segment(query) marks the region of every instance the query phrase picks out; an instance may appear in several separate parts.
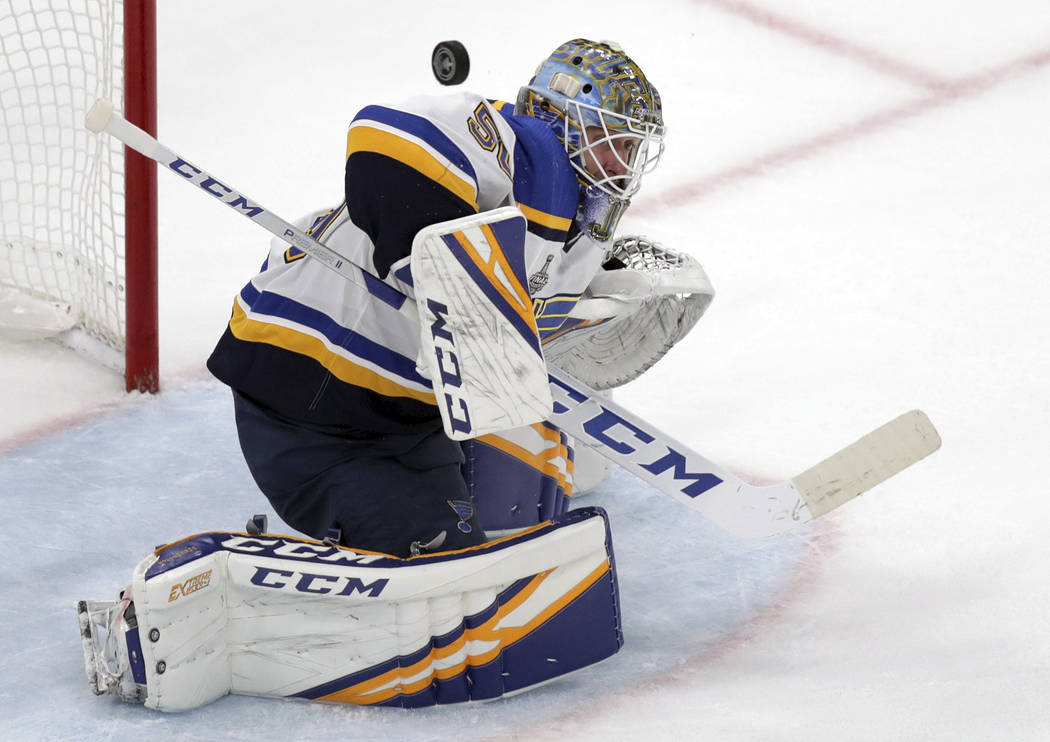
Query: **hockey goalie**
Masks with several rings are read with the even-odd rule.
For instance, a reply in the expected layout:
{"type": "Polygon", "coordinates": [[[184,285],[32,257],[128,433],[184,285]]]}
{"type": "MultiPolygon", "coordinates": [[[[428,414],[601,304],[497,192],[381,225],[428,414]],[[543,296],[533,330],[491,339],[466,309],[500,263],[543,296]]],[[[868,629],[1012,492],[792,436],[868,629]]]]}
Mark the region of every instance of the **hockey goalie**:
{"type": "MultiPolygon", "coordinates": [[[[204,533],[161,547],[140,563],[118,601],[80,601],[78,611],[89,684],[97,694],[113,694],[166,712],[190,709],[231,693],[349,703],[409,707],[487,699],[517,692],[609,657],[622,647],[617,585],[607,516],[597,507],[567,510],[573,494],[599,484],[608,467],[598,453],[585,448],[582,485],[571,440],[550,425],[537,424],[463,441],[472,490],[499,492],[499,497],[476,497],[489,541],[470,549],[401,558],[339,546],[336,532],[323,542],[266,533],[259,515],[244,533],[204,533]]],[[[573,328],[552,338],[556,359],[599,388],[610,389],[643,373],[699,319],[712,295],[706,277],[693,260],[634,236],[615,241],[605,270],[578,305],[587,311],[574,316],[573,328]]]]}
{"type": "MultiPolygon", "coordinates": [[[[607,515],[598,507],[570,509],[571,497],[600,483],[606,465],[549,421],[554,406],[548,383],[548,363],[598,389],[611,390],[645,372],[695,325],[714,293],[697,261],[640,236],[616,237],[619,219],[663,150],[662,108],[656,90],[617,45],[580,39],[559,46],[512,105],[467,94],[362,109],[349,128],[345,201],[299,222],[308,235],[365,269],[363,283],[353,284],[310,255],[276,238],[261,271],[237,295],[228,327],[207,365],[233,391],[238,435],[251,474],[285,524],[304,536],[275,535],[259,522],[242,533],[209,531],[160,547],[139,564],[118,600],[78,603],[87,672],[93,689],[168,712],[193,708],[229,693],[405,707],[489,699],[523,690],[610,657],[622,646],[615,567],[607,515]]],[[[187,179],[202,174],[181,160],[168,166],[187,179]]],[[[213,180],[210,195],[231,192],[213,180]]]]}

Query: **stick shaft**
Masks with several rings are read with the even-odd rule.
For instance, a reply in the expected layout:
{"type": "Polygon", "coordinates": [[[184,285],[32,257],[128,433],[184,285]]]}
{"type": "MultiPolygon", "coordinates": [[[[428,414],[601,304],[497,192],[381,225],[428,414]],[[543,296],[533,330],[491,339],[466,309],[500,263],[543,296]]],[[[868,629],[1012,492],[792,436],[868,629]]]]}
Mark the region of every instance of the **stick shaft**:
{"type": "MultiPolygon", "coordinates": [[[[214,176],[163,145],[154,137],[117,114],[109,101],[99,100],[87,115],[86,127],[97,133],[106,132],[138,152],[177,174],[203,191],[259,225],[274,235],[288,242],[357,285],[367,288],[363,270],[344,256],[319,242],[305,232],[224,183],[214,176]]],[[[408,307],[414,313],[414,307],[408,307]]]]}
{"type": "MultiPolygon", "coordinates": [[[[577,440],[597,448],[606,457],[729,532],[748,539],[780,533],[832,510],[933,452],[941,444],[936,432],[924,414],[915,410],[878,429],[792,480],[768,486],[752,486],[598,393],[560,369],[550,367],[549,379],[554,401],[554,413],[550,419],[577,440]]],[[[85,123],[94,132],[107,132],[158,163],[359,286],[368,288],[365,270],[158,142],[155,138],[117,115],[108,101],[101,100],[90,110],[85,123]]],[[[407,297],[400,310],[418,315],[414,300],[407,297]]]]}

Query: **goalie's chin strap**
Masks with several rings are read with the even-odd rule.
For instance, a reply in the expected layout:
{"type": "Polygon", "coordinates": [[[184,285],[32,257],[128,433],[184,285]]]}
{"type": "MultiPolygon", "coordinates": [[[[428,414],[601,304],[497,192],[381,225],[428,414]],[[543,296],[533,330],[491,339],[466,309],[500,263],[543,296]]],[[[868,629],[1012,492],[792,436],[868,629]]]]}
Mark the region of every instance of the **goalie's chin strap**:
{"type": "Polygon", "coordinates": [[[595,186],[584,187],[580,206],[570,227],[568,237],[562,251],[568,252],[585,233],[598,242],[606,242],[612,239],[621,218],[630,205],[630,199],[624,199],[611,196],[595,186]],[[581,228],[581,224],[586,226],[581,228]]]}

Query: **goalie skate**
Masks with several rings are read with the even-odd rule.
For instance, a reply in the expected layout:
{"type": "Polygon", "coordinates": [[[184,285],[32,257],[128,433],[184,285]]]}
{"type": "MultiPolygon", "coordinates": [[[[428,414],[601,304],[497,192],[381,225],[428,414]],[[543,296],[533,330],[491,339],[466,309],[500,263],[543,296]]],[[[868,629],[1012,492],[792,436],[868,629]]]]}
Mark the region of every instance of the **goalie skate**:
{"type": "Polygon", "coordinates": [[[143,702],[146,697],[146,681],[133,605],[129,596],[130,590],[126,590],[118,601],[78,601],[77,610],[84,655],[85,668],[89,684],[96,695],[116,695],[128,702],[143,702]]]}

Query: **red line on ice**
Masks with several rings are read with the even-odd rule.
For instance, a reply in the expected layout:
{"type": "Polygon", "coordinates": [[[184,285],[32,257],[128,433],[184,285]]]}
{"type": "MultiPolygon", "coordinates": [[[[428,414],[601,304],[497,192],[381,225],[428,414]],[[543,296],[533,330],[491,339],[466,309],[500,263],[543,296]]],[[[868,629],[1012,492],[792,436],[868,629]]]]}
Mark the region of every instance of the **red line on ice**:
{"type": "MultiPolygon", "coordinates": [[[[530,739],[549,736],[559,732],[571,740],[575,725],[586,727],[589,720],[637,706],[640,698],[659,692],[661,688],[687,683],[700,672],[763,634],[766,629],[780,622],[784,614],[815,590],[828,555],[837,550],[839,534],[835,519],[829,517],[813,527],[801,565],[784,585],[752,617],[692,655],[683,655],[679,664],[665,668],[662,673],[638,674],[637,683],[617,688],[612,692],[587,700],[584,705],[524,727],[514,728],[512,739],[530,739]]],[[[482,742],[492,742],[507,738],[504,734],[480,738],[482,742]]],[[[601,682],[593,674],[590,682],[601,682]]],[[[703,616],[696,616],[697,621],[703,621],[703,616]]]]}
{"type": "Polygon", "coordinates": [[[825,31],[811,27],[797,20],[780,15],[760,6],[738,0],[693,0],[696,4],[707,5],[804,42],[810,45],[858,63],[875,71],[930,90],[938,90],[951,84],[927,71],[874,50],[838,37],[825,31]]]}
{"type": "MultiPolygon", "coordinates": [[[[128,409],[130,405],[149,401],[151,395],[137,394],[125,394],[114,400],[100,402],[96,405],[74,413],[65,414],[8,436],[0,438],[0,454],[30,445],[45,439],[71,430],[92,421],[121,410],[128,409]]],[[[167,375],[166,385],[171,393],[177,393],[187,383],[211,378],[207,371],[195,364],[167,375]]]]}
{"type": "Polygon", "coordinates": [[[955,81],[942,87],[933,93],[886,109],[843,124],[804,140],[769,152],[722,171],[676,186],[657,195],[655,199],[641,203],[632,212],[637,215],[648,216],[666,209],[678,208],[706,197],[714,192],[748,179],[768,175],[771,170],[821,154],[828,150],[889,129],[917,116],[976,96],[1001,84],[1046,67],[1050,61],[1050,49],[1042,49],[998,66],[955,81]]]}

